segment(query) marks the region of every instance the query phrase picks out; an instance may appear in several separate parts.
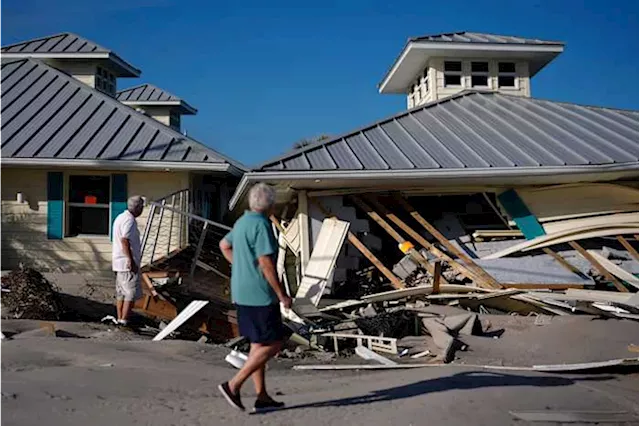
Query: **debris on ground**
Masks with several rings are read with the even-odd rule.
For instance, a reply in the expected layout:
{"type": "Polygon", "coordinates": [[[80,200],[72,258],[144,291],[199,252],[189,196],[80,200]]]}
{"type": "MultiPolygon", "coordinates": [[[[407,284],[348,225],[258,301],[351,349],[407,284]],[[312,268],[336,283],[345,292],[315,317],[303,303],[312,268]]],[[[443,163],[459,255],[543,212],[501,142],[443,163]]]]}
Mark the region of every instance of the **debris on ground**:
{"type": "Polygon", "coordinates": [[[64,308],[57,290],[40,272],[30,268],[19,269],[2,276],[2,296],[1,301],[3,309],[3,318],[50,320],[60,320],[64,314],[64,308]]]}

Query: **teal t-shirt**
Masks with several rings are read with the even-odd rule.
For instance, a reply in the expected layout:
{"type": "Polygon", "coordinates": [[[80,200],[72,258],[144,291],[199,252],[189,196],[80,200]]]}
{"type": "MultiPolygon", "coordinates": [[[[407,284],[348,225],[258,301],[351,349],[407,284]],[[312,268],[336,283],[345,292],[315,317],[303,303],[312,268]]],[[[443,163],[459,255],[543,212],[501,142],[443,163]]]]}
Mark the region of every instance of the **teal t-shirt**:
{"type": "Polygon", "coordinates": [[[264,276],[259,266],[258,258],[266,255],[275,257],[278,247],[269,222],[263,214],[247,210],[242,217],[236,222],[232,229],[224,238],[232,247],[233,253],[231,277],[231,292],[233,304],[252,306],[266,306],[277,303],[278,299],[276,294],[264,276]]]}

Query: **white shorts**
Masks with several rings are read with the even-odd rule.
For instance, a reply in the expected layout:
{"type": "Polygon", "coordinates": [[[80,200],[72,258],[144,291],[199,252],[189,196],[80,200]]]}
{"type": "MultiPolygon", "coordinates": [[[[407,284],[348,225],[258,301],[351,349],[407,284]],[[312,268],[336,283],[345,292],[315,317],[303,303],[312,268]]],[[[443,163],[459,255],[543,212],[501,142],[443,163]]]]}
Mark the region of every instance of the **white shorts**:
{"type": "Polygon", "coordinates": [[[136,300],[143,296],[142,294],[139,275],[132,272],[116,272],[116,299],[131,302],[136,300]]]}

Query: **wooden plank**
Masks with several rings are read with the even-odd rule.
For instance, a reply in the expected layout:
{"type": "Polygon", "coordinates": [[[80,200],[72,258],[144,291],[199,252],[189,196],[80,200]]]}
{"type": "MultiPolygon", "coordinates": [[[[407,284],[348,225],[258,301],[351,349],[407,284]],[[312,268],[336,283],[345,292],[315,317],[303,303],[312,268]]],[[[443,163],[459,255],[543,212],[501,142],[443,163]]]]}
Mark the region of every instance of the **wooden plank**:
{"type": "Polygon", "coordinates": [[[300,238],[300,255],[302,272],[304,275],[310,256],[310,249],[311,241],[310,243],[309,216],[308,199],[306,191],[302,190],[298,192],[298,222],[300,238]]]}
{"type": "Polygon", "coordinates": [[[210,302],[197,300],[192,302],[159,333],[151,340],[155,341],[159,341],[163,339],[178,328],[185,322],[194,315],[206,305],[210,302]]]}
{"type": "Polygon", "coordinates": [[[607,280],[612,282],[618,291],[623,292],[629,292],[620,281],[616,278],[604,267],[589,253],[579,244],[575,241],[570,241],[569,245],[577,251],[595,267],[607,280]]]}
{"type": "Polygon", "coordinates": [[[433,289],[432,294],[438,294],[440,291],[440,286],[441,270],[442,264],[440,261],[436,261],[434,264],[433,281],[433,289]]]}
{"type": "Polygon", "coordinates": [[[334,338],[334,343],[336,338],[354,339],[358,341],[359,345],[364,341],[366,341],[369,348],[370,349],[393,354],[397,354],[397,339],[388,337],[372,336],[355,334],[341,333],[324,333],[320,336],[334,338]]]}
{"type": "Polygon", "coordinates": [[[619,266],[615,264],[608,259],[601,255],[595,250],[587,250],[598,262],[610,272],[617,277],[632,285],[638,289],[640,283],[638,277],[625,270],[619,266]]]}
{"type": "Polygon", "coordinates": [[[568,270],[577,275],[582,276],[584,275],[579,269],[571,264],[565,259],[560,255],[553,251],[552,249],[548,248],[542,248],[543,252],[551,256],[559,263],[568,270]]]}
{"type": "Polygon", "coordinates": [[[448,250],[453,254],[462,260],[465,264],[478,279],[476,280],[479,285],[489,288],[501,288],[502,286],[492,277],[481,268],[473,262],[471,258],[456,247],[433,226],[408,203],[402,196],[395,194],[394,199],[420,224],[431,234],[448,250]]]}
{"type": "Polygon", "coordinates": [[[360,208],[366,213],[377,223],[394,239],[398,242],[398,249],[402,251],[403,253],[408,254],[427,271],[433,271],[432,265],[430,265],[427,259],[413,247],[413,245],[405,239],[375,211],[372,208],[359,198],[355,196],[349,196],[350,199],[360,208]]]}
{"type": "MultiPolygon", "coordinates": [[[[376,197],[370,195],[365,197],[373,206],[376,209],[388,219],[409,235],[426,249],[430,251],[435,247],[409,226],[396,215],[388,210],[380,203],[376,197]]],[[[435,277],[434,266],[427,262],[427,271],[435,277]]],[[[448,284],[447,280],[441,277],[443,283],[448,284]]]]}
{"type": "Polygon", "coordinates": [[[338,257],[347,235],[349,226],[348,222],[329,219],[325,219],[320,230],[316,243],[302,278],[296,294],[296,300],[301,299],[309,299],[313,305],[317,306],[319,301],[323,294],[329,279],[330,279],[338,257]]]}
{"type": "Polygon", "coordinates": [[[621,235],[619,235],[615,237],[617,238],[617,239],[631,255],[635,260],[639,260],[639,255],[635,248],[621,235]]]}

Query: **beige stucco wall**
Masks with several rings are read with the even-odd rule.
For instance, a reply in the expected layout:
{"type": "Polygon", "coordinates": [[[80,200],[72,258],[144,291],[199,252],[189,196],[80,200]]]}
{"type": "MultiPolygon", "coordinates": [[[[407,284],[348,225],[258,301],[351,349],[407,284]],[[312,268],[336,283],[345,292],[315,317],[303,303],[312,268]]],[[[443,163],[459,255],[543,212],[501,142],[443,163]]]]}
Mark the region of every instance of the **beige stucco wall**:
{"type": "Polygon", "coordinates": [[[407,97],[407,107],[409,108],[454,95],[464,90],[474,89],[483,90],[496,90],[502,93],[518,96],[531,97],[531,92],[529,72],[529,64],[525,61],[515,61],[516,65],[516,88],[498,88],[498,63],[504,60],[489,60],[485,58],[466,58],[462,60],[458,58],[431,58],[428,63],[429,71],[429,90],[424,98],[423,96],[416,104],[413,93],[409,93],[407,97]],[[489,86],[485,88],[476,87],[472,87],[471,80],[471,61],[476,61],[489,62],[489,77],[488,82],[489,86]],[[449,60],[454,61],[462,61],[462,73],[461,86],[453,87],[445,87],[444,78],[444,62],[449,60]]]}
{"type": "MultiPolygon", "coordinates": [[[[89,271],[102,272],[109,271],[111,266],[111,242],[108,236],[102,237],[70,237],[59,240],[48,240],[46,235],[47,225],[47,169],[4,168],[0,170],[1,178],[1,261],[3,270],[14,268],[21,262],[44,271],[69,272],[80,272],[89,271]],[[20,204],[16,200],[17,191],[23,193],[25,202],[20,204]]],[[[150,201],[168,194],[189,187],[188,172],[128,172],[128,195],[141,195],[150,201]]],[[[166,213],[163,222],[168,226],[163,226],[156,248],[156,255],[166,254],[169,229],[170,214],[166,213]]],[[[180,221],[176,215],[173,222],[171,250],[179,247],[180,226],[185,227],[182,236],[186,240],[186,221],[180,221]]],[[[94,175],[99,174],[109,175],[114,172],[104,171],[72,170],[63,170],[65,177],[65,197],[68,197],[68,176],[80,174],[94,175]]],[[[146,207],[144,213],[137,221],[142,236],[150,209],[146,207]]]]}
{"type": "Polygon", "coordinates": [[[95,77],[97,70],[97,63],[94,61],[70,61],[48,60],[49,63],[56,68],[61,70],[71,75],[78,80],[87,85],[95,89],[96,82],[95,77]]]}

